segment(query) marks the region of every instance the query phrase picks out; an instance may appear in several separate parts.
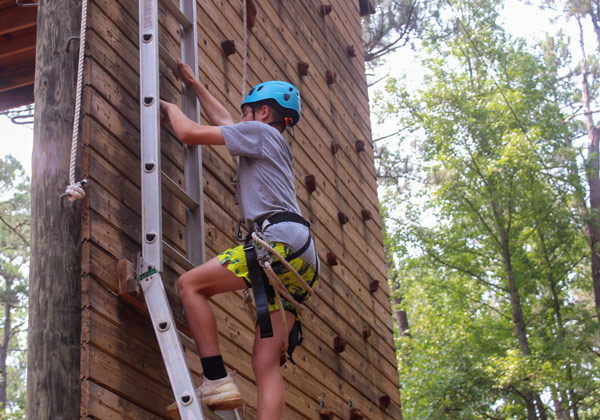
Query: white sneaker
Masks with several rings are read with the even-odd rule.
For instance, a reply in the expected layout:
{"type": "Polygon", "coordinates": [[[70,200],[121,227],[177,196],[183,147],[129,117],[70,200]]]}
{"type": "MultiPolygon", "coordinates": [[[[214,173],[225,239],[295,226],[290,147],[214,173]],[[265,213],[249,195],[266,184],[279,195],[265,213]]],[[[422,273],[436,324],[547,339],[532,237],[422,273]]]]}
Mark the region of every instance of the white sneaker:
{"type": "MultiPolygon", "coordinates": [[[[205,405],[214,410],[232,410],[243,405],[243,400],[234,380],[234,373],[230,372],[226,377],[215,380],[209,380],[203,377],[203,382],[196,390],[196,394],[200,400],[201,404],[205,405]]],[[[177,404],[173,403],[166,408],[168,413],[173,419],[181,420],[178,409],[177,404]]]]}

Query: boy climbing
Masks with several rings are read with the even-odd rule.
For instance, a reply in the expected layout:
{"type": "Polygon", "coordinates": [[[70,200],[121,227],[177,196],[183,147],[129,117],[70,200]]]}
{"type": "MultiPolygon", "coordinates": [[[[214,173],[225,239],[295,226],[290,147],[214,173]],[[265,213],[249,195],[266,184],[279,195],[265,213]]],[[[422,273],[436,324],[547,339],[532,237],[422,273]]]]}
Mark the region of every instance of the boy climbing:
{"type": "MultiPolygon", "coordinates": [[[[252,356],[252,366],[256,377],[258,419],[263,420],[281,420],[285,401],[283,380],[280,369],[280,356],[289,338],[289,358],[297,342],[301,341],[301,331],[296,304],[306,300],[310,294],[305,285],[313,288],[318,277],[319,262],[308,224],[302,217],[296,199],[291,151],[282,134],[286,128],[294,126],[300,120],[300,95],[296,87],[286,82],[270,81],[259,84],[251,90],[242,103],[242,121],[235,124],[229,112],[199,83],[189,65],[178,62],[183,82],[196,93],[204,112],[213,126],[200,125],[188,119],[176,105],[161,100],[161,111],[181,142],[190,145],[224,145],[232,156],[238,157],[237,194],[242,218],[249,232],[255,232],[286,260],[305,281],[300,281],[276,257],[272,263],[273,269],[285,287],[283,293],[297,302],[281,297],[284,316],[279,313],[280,306],[278,296],[258,262],[267,248],[248,236],[245,244],[227,250],[203,264],[182,275],[178,280],[178,290],[192,334],[198,349],[203,369],[203,381],[196,391],[202,403],[216,409],[232,409],[241,405],[243,401],[231,374],[226,371],[219,347],[216,320],[209,303],[211,296],[229,291],[252,288],[258,317],[252,356]]],[[[176,404],[167,408],[170,415],[179,419],[176,404]]]]}

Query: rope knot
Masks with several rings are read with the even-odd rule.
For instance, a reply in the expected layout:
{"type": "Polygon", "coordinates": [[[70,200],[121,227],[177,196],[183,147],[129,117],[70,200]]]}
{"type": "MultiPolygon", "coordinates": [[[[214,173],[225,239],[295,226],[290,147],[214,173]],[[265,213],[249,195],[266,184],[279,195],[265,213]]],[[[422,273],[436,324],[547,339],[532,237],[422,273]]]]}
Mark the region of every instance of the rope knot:
{"type": "Polygon", "coordinates": [[[85,179],[83,179],[66,187],[65,193],[63,193],[60,197],[67,196],[69,201],[74,202],[85,197],[85,193],[84,186],[89,182],[85,179]]]}

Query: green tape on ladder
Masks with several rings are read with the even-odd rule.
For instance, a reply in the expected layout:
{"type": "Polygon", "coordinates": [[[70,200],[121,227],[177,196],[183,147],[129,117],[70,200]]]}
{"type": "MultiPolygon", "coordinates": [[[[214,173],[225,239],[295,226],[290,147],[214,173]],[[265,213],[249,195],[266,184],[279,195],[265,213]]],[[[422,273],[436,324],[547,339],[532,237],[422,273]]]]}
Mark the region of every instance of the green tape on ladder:
{"type": "Polygon", "coordinates": [[[145,279],[157,273],[158,272],[156,268],[153,268],[142,274],[138,277],[140,281],[145,279]]]}

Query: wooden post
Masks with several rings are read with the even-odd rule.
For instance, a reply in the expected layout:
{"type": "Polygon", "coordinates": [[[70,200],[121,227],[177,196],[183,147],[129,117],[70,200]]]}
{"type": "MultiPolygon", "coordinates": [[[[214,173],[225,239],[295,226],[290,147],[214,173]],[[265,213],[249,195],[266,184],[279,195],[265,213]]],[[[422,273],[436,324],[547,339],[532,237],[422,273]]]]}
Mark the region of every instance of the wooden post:
{"type": "Polygon", "coordinates": [[[68,51],[66,49],[68,37],[80,35],[81,2],[70,0],[39,1],[36,53],[34,144],[32,166],[31,264],[29,314],[27,419],[75,419],[80,417],[80,405],[81,265],[81,202],[72,203],[59,197],[68,183],[78,52],[77,43],[72,43],[68,51]]]}

